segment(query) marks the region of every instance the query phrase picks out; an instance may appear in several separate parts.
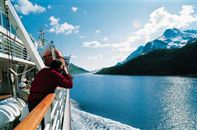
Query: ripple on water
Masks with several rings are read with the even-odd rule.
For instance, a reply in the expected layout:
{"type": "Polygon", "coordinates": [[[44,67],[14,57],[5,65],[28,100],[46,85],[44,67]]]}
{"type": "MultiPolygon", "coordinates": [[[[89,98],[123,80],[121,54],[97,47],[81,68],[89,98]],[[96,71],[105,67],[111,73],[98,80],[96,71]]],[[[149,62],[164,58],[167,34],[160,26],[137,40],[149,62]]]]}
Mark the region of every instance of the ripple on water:
{"type": "Polygon", "coordinates": [[[193,107],[191,103],[192,99],[191,88],[191,81],[190,80],[179,77],[171,79],[169,79],[169,86],[168,90],[166,90],[163,96],[163,98],[161,102],[163,106],[161,118],[160,124],[158,128],[159,129],[167,129],[188,130],[197,129],[197,121],[196,115],[193,115],[193,107]]]}

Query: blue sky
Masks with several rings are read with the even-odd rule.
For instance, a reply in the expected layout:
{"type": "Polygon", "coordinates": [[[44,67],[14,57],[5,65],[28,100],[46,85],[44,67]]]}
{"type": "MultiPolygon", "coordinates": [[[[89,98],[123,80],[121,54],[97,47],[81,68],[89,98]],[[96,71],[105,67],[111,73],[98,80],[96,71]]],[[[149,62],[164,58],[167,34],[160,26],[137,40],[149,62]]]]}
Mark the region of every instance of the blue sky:
{"type": "Polygon", "coordinates": [[[136,0],[134,1],[124,0],[61,0],[12,0],[14,5],[26,28],[35,38],[38,38],[38,31],[43,28],[46,32],[46,39],[49,41],[53,40],[56,47],[65,55],[71,54],[72,56],[71,62],[79,66],[89,70],[93,70],[114,65],[118,62],[123,60],[133,51],[139,46],[161,35],[165,29],[175,27],[181,29],[197,29],[197,3],[193,0],[172,0],[168,1],[158,0],[152,0],[148,1],[144,0],[136,0]]]}

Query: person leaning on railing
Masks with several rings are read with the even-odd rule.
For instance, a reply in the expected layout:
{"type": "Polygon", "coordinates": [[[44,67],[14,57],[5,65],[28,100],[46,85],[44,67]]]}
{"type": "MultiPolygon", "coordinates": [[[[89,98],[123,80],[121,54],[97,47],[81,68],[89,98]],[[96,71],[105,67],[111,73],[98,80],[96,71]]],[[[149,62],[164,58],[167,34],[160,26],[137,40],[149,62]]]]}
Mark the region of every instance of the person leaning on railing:
{"type": "MultiPolygon", "coordinates": [[[[38,72],[34,79],[32,83],[32,87],[30,89],[30,93],[28,99],[28,105],[29,111],[32,111],[34,107],[36,107],[42,99],[50,93],[54,93],[55,89],[58,87],[68,88],[72,88],[73,84],[72,81],[72,77],[68,72],[66,68],[67,68],[61,61],[57,59],[58,60],[53,60],[50,66],[50,68],[44,68],[38,72]]],[[[42,129],[44,124],[42,120],[42,129]]]]}

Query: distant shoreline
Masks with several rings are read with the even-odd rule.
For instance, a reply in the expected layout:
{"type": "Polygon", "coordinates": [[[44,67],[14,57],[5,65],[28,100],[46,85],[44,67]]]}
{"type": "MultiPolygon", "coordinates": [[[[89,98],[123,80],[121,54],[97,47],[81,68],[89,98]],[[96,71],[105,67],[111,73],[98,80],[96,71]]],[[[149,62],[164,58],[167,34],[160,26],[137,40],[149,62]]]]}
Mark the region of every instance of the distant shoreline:
{"type": "Polygon", "coordinates": [[[102,73],[104,74],[100,73],[94,73],[92,74],[103,75],[110,75],[125,76],[158,76],[158,77],[162,76],[166,76],[167,78],[167,76],[182,77],[190,77],[197,78],[197,74],[185,74],[181,75],[171,74],[112,74],[102,73]]]}

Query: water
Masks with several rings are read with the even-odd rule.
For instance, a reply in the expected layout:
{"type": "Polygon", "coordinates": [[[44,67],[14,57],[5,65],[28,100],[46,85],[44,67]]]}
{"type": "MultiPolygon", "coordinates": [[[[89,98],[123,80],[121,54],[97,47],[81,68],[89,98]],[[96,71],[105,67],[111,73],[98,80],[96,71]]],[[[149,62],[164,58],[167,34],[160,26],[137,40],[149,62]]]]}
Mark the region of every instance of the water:
{"type": "MultiPolygon", "coordinates": [[[[86,125],[86,129],[96,129],[96,127],[92,128],[87,128],[93,125],[97,126],[98,121],[95,119],[102,119],[102,117],[105,117],[103,121],[100,121],[104,124],[102,125],[106,124],[106,126],[98,127],[98,129],[103,129],[109,124],[117,124],[118,128],[113,127],[116,129],[132,129],[132,127],[148,130],[154,129],[163,130],[175,129],[180,130],[193,130],[197,129],[197,78],[177,77],[136,76],[135,76],[121,76],[99,75],[87,74],[83,75],[74,75],[74,87],[71,92],[71,96],[74,100],[78,102],[81,110],[74,108],[75,117],[85,117],[79,121],[82,127],[84,121],[90,126],[86,125]],[[111,119],[110,122],[106,122],[105,118],[111,119]],[[113,122],[111,120],[117,121],[119,122],[113,122]],[[132,126],[130,128],[126,125],[132,126]],[[89,113],[82,112],[84,111],[89,113]],[[93,116],[93,119],[90,117],[93,116]],[[94,116],[96,115],[100,117],[94,116]]],[[[110,127],[106,129],[112,129],[114,128],[110,127]]]]}

